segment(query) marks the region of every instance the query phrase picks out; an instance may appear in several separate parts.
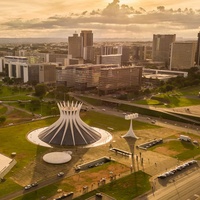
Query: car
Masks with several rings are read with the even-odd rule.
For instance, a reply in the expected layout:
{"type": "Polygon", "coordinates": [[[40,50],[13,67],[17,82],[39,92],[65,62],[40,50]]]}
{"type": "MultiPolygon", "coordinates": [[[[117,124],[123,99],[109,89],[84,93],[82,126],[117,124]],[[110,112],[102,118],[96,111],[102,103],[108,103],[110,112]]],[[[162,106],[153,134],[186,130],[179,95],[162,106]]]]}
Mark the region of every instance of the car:
{"type": "Polygon", "coordinates": [[[181,166],[183,169],[187,167],[187,165],[186,164],[182,164],[181,166]]]}
{"type": "Polygon", "coordinates": [[[180,166],[179,165],[176,169],[177,171],[181,171],[183,168],[180,166]]]}
{"type": "Polygon", "coordinates": [[[189,166],[189,163],[187,163],[183,164],[187,167],[189,166]]]}
{"type": "Polygon", "coordinates": [[[26,190],[30,189],[32,186],[33,185],[28,184],[30,185],[27,185],[23,188],[26,190]]]}
{"type": "Polygon", "coordinates": [[[192,161],[188,161],[193,164],[198,162],[195,160],[190,160],[192,161]]]}
{"type": "Polygon", "coordinates": [[[74,193],[73,192],[69,192],[69,193],[63,195],[63,197],[67,197],[73,195],[74,193]]]}
{"type": "Polygon", "coordinates": [[[100,193],[96,193],[97,198],[98,197],[102,197],[102,194],[100,193]]]}
{"type": "Polygon", "coordinates": [[[198,145],[199,144],[198,141],[194,140],[193,143],[198,145]]]}
{"type": "Polygon", "coordinates": [[[56,175],[59,177],[60,177],[64,176],[64,172],[60,172],[56,175]]]}
{"type": "Polygon", "coordinates": [[[166,172],[165,174],[167,177],[173,174],[170,172],[166,172]]]}
{"type": "Polygon", "coordinates": [[[163,179],[167,177],[165,174],[163,174],[157,177],[163,179]]]}
{"type": "Polygon", "coordinates": [[[30,185],[33,187],[34,187],[38,186],[38,182],[35,182],[30,185]]]}
{"type": "Polygon", "coordinates": [[[176,169],[171,170],[172,173],[175,173],[176,171],[176,169]]]}

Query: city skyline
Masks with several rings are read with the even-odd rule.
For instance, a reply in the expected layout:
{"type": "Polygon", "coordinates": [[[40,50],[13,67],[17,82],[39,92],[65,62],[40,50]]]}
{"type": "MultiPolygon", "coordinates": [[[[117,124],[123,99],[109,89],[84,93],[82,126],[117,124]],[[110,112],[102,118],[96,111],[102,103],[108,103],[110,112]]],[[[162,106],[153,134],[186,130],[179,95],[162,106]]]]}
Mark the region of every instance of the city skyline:
{"type": "Polygon", "coordinates": [[[193,0],[189,2],[185,0],[179,1],[173,1],[171,0],[164,3],[157,0],[149,1],[151,0],[99,0],[95,1],[89,0],[83,2],[80,0],[76,0],[72,2],[68,2],[64,0],[54,0],[53,2],[49,0],[29,2],[25,0],[20,0],[16,3],[12,0],[5,1],[0,2],[0,23],[1,27],[0,34],[0,38],[36,38],[40,37],[57,38],[66,38],[73,35],[74,32],[80,33],[81,30],[92,30],[94,34],[94,38],[136,38],[141,39],[152,38],[154,34],[176,34],[178,38],[191,38],[196,39],[197,35],[200,30],[199,20],[200,14],[200,8],[198,0],[193,0]]]}

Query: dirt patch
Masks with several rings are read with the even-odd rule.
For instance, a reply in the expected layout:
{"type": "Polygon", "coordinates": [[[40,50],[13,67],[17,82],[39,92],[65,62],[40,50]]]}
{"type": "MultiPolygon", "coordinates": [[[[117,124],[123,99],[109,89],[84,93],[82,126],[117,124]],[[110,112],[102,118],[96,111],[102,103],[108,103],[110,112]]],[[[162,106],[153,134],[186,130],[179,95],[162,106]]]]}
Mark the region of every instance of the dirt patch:
{"type": "Polygon", "coordinates": [[[168,148],[164,147],[158,147],[154,149],[154,151],[160,153],[164,155],[173,156],[178,154],[178,152],[177,151],[169,150],[168,148]]]}

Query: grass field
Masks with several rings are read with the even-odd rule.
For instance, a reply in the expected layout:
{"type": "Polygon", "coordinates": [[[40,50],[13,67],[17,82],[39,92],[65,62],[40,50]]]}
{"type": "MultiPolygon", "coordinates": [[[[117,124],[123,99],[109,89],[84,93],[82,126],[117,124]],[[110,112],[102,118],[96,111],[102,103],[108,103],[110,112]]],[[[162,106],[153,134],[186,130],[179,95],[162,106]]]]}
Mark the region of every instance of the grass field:
{"type": "MultiPolygon", "coordinates": [[[[127,130],[127,127],[129,127],[130,123],[129,121],[122,118],[116,116],[106,115],[102,113],[92,112],[92,111],[90,112],[82,113],[82,117],[85,122],[91,126],[98,127],[106,130],[108,127],[112,127],[115,131],[118,131],[127,130]]],[[[157,128],[157,126],[152,124],[149,124],[133,120],[133,126],[135,130],[142,129],[146,129],[157,128]]]]}
{"type": "Polygon", "coordinates": [[[197,96],[193,97],[185,97],[182,93],[172,92],[167,92],[169,93],[161,94],[157,95],[153,97],[150,99],[135,101],[133,102],[135,103],[145,105],[154,105],[162,107],[172,108],[177,107],[182,107],[189,106],[200,105],[200,98],[197,98],[197,96]]]}
{"type": "Polygon", "coordinates": [[[0,100],[3,101],[11,101],[15,100],[15,101],[20,99],[21,100],[30,100],[34,98],[32,97],[28,95],[26,95],[33,91],[29,91],[25,89],[20,89],[20,90],[13,87],[3,86],[1,86],[0,89],[0,100]]]}
{"type": "Polygon", "coordinates": [[[172,157],[177,158],[177,159],[182,161],[190,159],[200,155],[200,148],[199,150],[198,146],[194,145],[190,142],[181,141],[177,140],[173,140],[164,143],[160,145],[155,146],[151,148],[150,149],[156,152],[162,153],[165,155],[171,156],[172,157]]]}
{"type": "MultiPolygon", "coordinates": [[[[41,170],[40,175],[45,174],[46,168],[47,166],[43,164],[41,157],[45,152],[49,152],[48,148],[38,146],[33,144],[26,140],[26,135],[32,130],[43,127],[47,126],[53,123],[57,118],[48,118],[48,119],[31,122],[8,127],[0,128],[0,142],[1,140],[0,152],[10,157],[12,152],[16,152],[17,154],[15,158],[17,162],[16,166],[12,170],[5,178],[10,181],[4,181],[3,186],[7,188],[6,192],[12,192],[12,189],[16,187],[16,189],[20,187],[16,182],[23,186],[23,181],[30,180],[25,177],[30,176],[31,170],[41,170]],[[32,166],[35,161],[37,163],[32,166]]],[[[115,116],[111,116],[100,113],[92,112],[81,112],[81,117],[84,121],[92,126],[102,128],[113,127],[114,129],[113,134],[121,131],[125,133],[129,126],[129,122],[121,118],[115,116]]],[[[134,128],[140,130],[147,128],[149,129],[153,129],[157,128],[157,126],[134,121],[133,124],[134,128]]],[[[104,147],[98,147],[97,153],[92,157],[100,157],[104,151],[106,152],[104,147]],[[102,153],[102,148],[104,149],[102,153]]],[[[88,150],[88,154],[85,159],[91,159],[93,152],[92,150],[88,150]]],[[[51,167],[52,173],[56,174],[56,170],[60,169],[59,165],[58,169],[54,167],[51,167]]],[[[0,196],[5,195],[5,191],[0,190],[0,196]]],[[[39,173],[35,171],[36,174],[39,173]]],[[[84,150],[82,153],[84,154],[84,150]]],[[[124,146],[125,144],[121,145],[124,146]]]]}
{"type": "Polygon", "coordinates": [[[39,199],[43,196],[47,197],[45,198],[52,197],[54,194],[56,198],[61,195],[57,192],[59,188],[62,192],[60,193],[67,193],[73,191],[77,193],[83,194],[83,186],[88,186],[90,192],[89,192],[74,199],[78,200],[82,200],[88,198],[98,192],[102,192],[117,199],[129,200],[148,191],[151,188],[149,180],[150,176],[145,173],[141,171],[127,175],[115,181],[110,181],[109,174],[110,169],[116,168],[114,169],[122,168],[119,163],[111,162],[113,163],[108,163],[98,167],[90,169],[86,172],[81,173],[67,178],[57,183],[41,189],[37,190],[37,192],[33,192],[17,198],[14,200],[21,200],[25,199],[34,200],[39,199]],[[97,187],[100,177],[105,177],[105,179],[108,184],[97,187]]]}
{"type": "Polygon", "coordinates": [[[199,86],[195,87],[188,87],[183,89],[175,90],[162,94],[158,94],[154,96],[152,97],[154,98],[149,99],[134,101],[134,103],[145,105],[156,105],[158,106],[171,108],[178,107],[182,107],[196,105],[200,105],[200,98],[198,98],[198,93],[199,95],[200,90],[199,86]]]}
{"type": "MultiPolygon", "coordinates": [[[[51,149],[35,145],[26,140],[26,135],[31,131],[51,124],[58,118],[50,118],[43,120],[35,121],[24,124],[2,128],[0,130],[0,139],[1,143],[0,148],[0,152],[8,156],[13,152],[17,153],[16,157],[17,163],[10,173],[5,177],[6,181],[0,184],[6,190],[0,190],[0,196],[17,190],[26,184],[33,180],[43,180],[41,178],[55,176],[58,171],[63,170],[67,173],[73,171],[73,166],[82,162],[87,162],[93,159],[98,158],[103,155],[111,156],[115,159],[120,160],[119,162],[112,163],[113,171],[116,170],[119,174],[129,170],[130,162],[129,160],[118,156],[109,151],[109,143],[103,146],[87,149],[79,149],[77,153],[74,148],[69,149],[73,151],[73,161],[68,164],[60,166],[55,166],[49,165],[43,162],[42,157],[45,153],[53,151],[58,151],[67,150],[64,148],[59,148],[51,149]],[[123,169],[125,171],[118,171],[123,169]],[[123,163],[129,163],[126,165],[123,163]]],[[[111,165],[107,164],[108,165],[99,166],[99,168],[94,168],[84,174],[79,175],[68,178],[32,193],[16,199],[39,199],[43,196],[49,197],[57,193],[57,189],[61,189],[66,192],[73,191],[79,193],[84,185],[89,185],[94,179],[96,183],[102,176],[106,177],[111,169],[111,165]]],[[[94,195],[98,191],[103,192],[118,199],[129,200],[131,198],[141,194],[150,189],[149,176],[140,171],[135,174],[132,174],[124,179],[123,178],[109,184],[101,187],[93,191],[94,195]],[[120,188],[126,188],[128,194],[122,193],[120,188]],[[122,199],[120,195],[125,196],[122,199]]],[[[111,126],[114,130],[112,131],[113,139],[113,145],[125,150],[129,150],[129,146],[124,141],[121,135],[127,132],[130,122],[120,117],[107,115],[91,111],[81,113],[81,118],[90,125],[107,130],[111,126]]],[[[150,150],[169,156],[183,160],[199,155],[199,150],[193,146],[183,144],[179,141],[170,141],[150,150]]],[[[153,137],[163,135],[161,130],[161,128],[152,124],[149,124],[133,121],[134,130],[138,131],[143,137],[140,141],[143,140],[147,141],[153,137]]],[[[16,115],[23,116],[20,112],[16,115]]]]}
{"type": "Polygon", "coordinates": [[[151,189],[151,184],[150,186],[149,180],[150,176],[141,171],[139,171],[137,172],[122,178],[116,181],[112,182],[93,191],[77,198],[74,199],[77,200],[82,200],[90,197],[93,195],[94,195],[99,192],[102,192],[109,195],[109,196],[113,197],[118,200],[118,199],[129,200],[134,198],[142,194],[143,194],[151,189]]]}

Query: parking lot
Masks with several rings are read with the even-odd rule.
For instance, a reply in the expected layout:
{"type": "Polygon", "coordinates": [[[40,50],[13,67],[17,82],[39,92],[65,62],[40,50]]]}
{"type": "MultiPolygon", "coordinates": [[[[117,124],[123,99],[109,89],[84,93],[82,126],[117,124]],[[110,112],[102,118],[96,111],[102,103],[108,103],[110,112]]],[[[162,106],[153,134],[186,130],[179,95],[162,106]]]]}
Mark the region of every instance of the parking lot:
{"type": "Polygon", "coordinates": [[[182,173],[187,172],[194,168],[195,167],[199,166],[197,165],[197,161],[196,160],[192,160],[190,161],[189,161],[179,165],[176,167],[157,176],[158,179],[165,179],[169,177],[170,178],[174,178],[178,177],[175,175],[181,175],[181,171],[182,173]]]}

